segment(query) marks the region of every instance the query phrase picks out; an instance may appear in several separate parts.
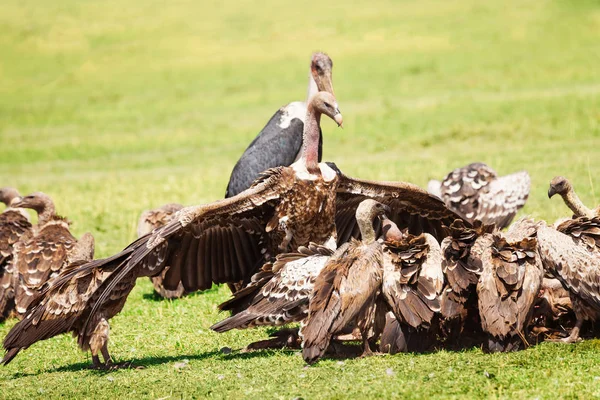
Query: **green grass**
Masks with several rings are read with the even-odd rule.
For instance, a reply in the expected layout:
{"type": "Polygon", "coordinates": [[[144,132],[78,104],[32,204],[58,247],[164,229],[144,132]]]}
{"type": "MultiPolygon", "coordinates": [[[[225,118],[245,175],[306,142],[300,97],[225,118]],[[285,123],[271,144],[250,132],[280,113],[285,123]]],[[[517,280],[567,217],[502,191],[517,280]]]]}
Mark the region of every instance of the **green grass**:
{"type": "MultiPolygon", "coordinates": [[[[387,180],[405,180],[421,185],[465,163],[484,160],[503,174],[527,168],[533,181],[531,198],[522,213],[550,221],[569,214],[559,199],[547,200],[548,181],[560,173],[570,178],[586,204],[600,204],[600,7],[596,1],[537,0],[493,2],[469,1],[328,1],[309,4],[274,1],[253,2],[181,1],[3,1],[0,16],[0,186],[14,185],[24,192],[43,190],[56,200],[58,211],[70,217],[77,236],[88,230],[96,236],[97,257],[113,254],[134,239],[137,216],[144,209],[175,201],[193,205],[221,198],[233,163],[279,105],[305,97],[309,55],[316,50],[326,50],[334,59],[334,87],[346,123],[343,131],[324,120],[325,155],[350,176],[387,180]]],[[[84,369],[91,358],[78,350],[73,339],[65,335],[37,344],[0,371],[0,398],[100,397],[105,398],[239,398],[480,397],[513,398],[600,397],[599,340],[566,346],[543,344],[515,354],[487,355],[478,350],[376,357],[344,361],[325,360],[307,370],[298,352],[219,353],[224,345],[236,349],[265,336],[266,329],[217,334],[207,328],[221,318],[215,306],[229,295],[224,287],[173,302],[153,300],[150,283],[144,280],[134,290],[123,312],[111,321],[111,351],[118,361],[133,360],[147,369],[101,373],[84,369]],[[174,367],[185,359],[190,361],[184,369],[174,367]]],[[[0,325],[0,337],[7,333],[15,321],[0,325]]]]}

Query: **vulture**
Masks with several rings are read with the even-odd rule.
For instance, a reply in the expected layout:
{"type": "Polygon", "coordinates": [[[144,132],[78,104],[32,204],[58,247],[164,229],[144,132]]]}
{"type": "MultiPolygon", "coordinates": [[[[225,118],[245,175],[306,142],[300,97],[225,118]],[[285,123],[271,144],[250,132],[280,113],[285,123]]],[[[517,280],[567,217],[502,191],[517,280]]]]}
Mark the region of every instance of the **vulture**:
{"type": "MultiPolygon", "coordinates": [[[[171,203],[162,206],[156,209],[144,211],[140,217],[137,229],[137,234],[138,238],[150,233],[154,230],[165,225],[173,216],[173,215],[184,207],[180,204],[175,203],[171,203]]],[[[180,282],[175,290],[169,290],[164,287],[163,280],[168,268],[165,268],[161,274],[150,278],[153,284],[154,289],[157,294],[163,298],[172,299],[180,298],[187,293],[180,282]]]]}
{"type": "Polygon", "coordinates": [[[38,192],[26,196],[17,198],[12,201],[11,206],[15,208],[26,208],[35,210],[38,215],[38,221],[33,230],[33,234],[20,240],[15,247],[15,252],[13,262],[16,276],[15,289],[15,307],[19,316],[23,317],[27,311],[30,304],[38,295],[43,286],[69,264],[76,261],[91,261],[94,253],[94,240],[91,234],[85,233],[79,241],[70,233],[68,220],[56,214],[54,203],[46,194],[38,192]]]}
{"type": "Polygon", "coordinates": [[[464,167],[456,169],[449,173],[442,182],[433,180],[428,183],[428,191],[442,199],[447,206],[471,222],[479,220],[488,225],[495,224],[498,229],[502,229],[508,226],[518,211],[524,206],[530,191],[530,178],[527,172],[523,171],[504,176],[498,177],[495,171],[484,163],[473,163],[464,167]]]}
{"type": "Polygon", "coordinates": [[[11,202],[20,196],[16,189],[7,187],[0,189],[0,202],[4,203],[7,207],[0,215],[0,322],[3,322],[11,313],[14,309],[15,276],[13,259],[18,241],[32,234],[32,226],[29,220],[29,216],[25,210],[11,206],[11,202]]]}
{"type": "Polygon", "coordinates": [[[9,362],[21,350],[40,340],[73,330],[79,337],[83,349],[97,327],[102,333],[102,348],[106,349],[108,326],[106,321],[120,311],[137,278],[157,276],[168,267],[162,283],[167,290],[175,290],[181,282],[187,292],[209,289],[214,283],[249,282],[256,271],[282,253],[289,253],[309,244],[335,246],[335,237],[353,237],[356,224],[353,216],[361,200],[372,198],[389,206],[395,222],[402,227],[409,227],[412,233],[428,232],[439,238],[446,234],[446,226],[459,217],[438,199],[414,185],[400,182],[375,182],[353,179],[324,163],[318,163],[320,120],[323,113],[341,125],[342,119],[335,97],[328,92],[318,92],[311,100],[307,108],[302,154],[299,160],[289,167],[277,167],[264,172],[249,189],[235,196],[208,204],[183,208],[165,225],[138,239],[116,255],[84,264],[60,276],[28,312],[27,320],[14,326],[3,344],[7,351],[4,361],[9,362]],[[65,303],[55,297],[68,292],[70,287],[77,288],[82,295],[71,302],[65,303]]]}
{"type": "Polygon", "coordinates": [[[573,308],[569,292],[563,287],[560,281],[555,278],[549,278],[545,277],[542,282],[534,310],[533,323],[533,332],[543,333],[555,330],[554,327],[561,327],[566,325],[570,325],[573,308]]]}
{"type": "Polygon", "coordinates": [[[552,179],[548,192],[548,197],[551,198],[556,194],[560,195],[565,203],[573,212],[575,217],[587,217],[591,218],[600,216],[600,206],[592,210],[583,204],[583,203],[575,192],[571,183],[565,178],[561,176],[557,176],[552,179]]]}
{"type": "MultiPolygon", "coordinates": [[[[309,84],[306,102],[297,101],[280,108],[271,118],[262,130],[251,143],[237,162],[232,171],[225,195],[226,198],[232,197],[249,188],[262,172],[272,168],[290,165],[300,157],[303,143],[303,131],[308,103],[311,97],[319,91],[326,91],[333,95],[332,74],[333,63],[328,55],[319,52],[312,55],[309,76],[309,84]]],[[[322,135],[319,130],[318,162],[322,160],[322,135]]]]}
{"type": "Polygon", "coordinates": [[[442,329],[446,335],[451,337],[453,341],[459,340],[466,325],[471,330],[478,331],[480,326],[477,305],[476,286],[482,270],[481,264],[474,264],[470,262],[471,249],[480,236],[492,233],[496,228],[492,225],[483,225],[480,221],[476,221],[473,227],[468,227],[462,220],[456,220],[450,227],[450,235],[442,241],[441,246],[443,255],[442,267],[446,282],[441,298],[442,329]]]}
{"type": "MultiPolygon", "coordinates": [[[[434,317],[441,311],[440,300],[444,283],[444,277],[442,269],[442,254],[439,242],[432,235],[425,233],[417,236],[401,232],[393,222],[384,218],[382,225],[383,237],[383,271],[382,294],[391,311],[387,315],[380,346],[381,350],[392,354],[402,351],[407,351],[412,337],[424,343],[428,336],[427,330],[431,327],[434,317]]],[[[416,347],[422,347],[423,343],[415,343],[416,347]]]]}
{"type": "Polygon", "coordinates": [[[567,343],[573,343],[578,341],[581,328],[585,320],[595,321],[600,315],[600,251],[596,248],[591,249],[586,246],[580,244],[571,236],[551,227],[543,225],[537,231],[538,245],[538,250],[545,269],[549,273],[561,282],[563,286],[569,293],[576,318],[576,323],[568,337],[557,341],[567,343]]]}
{"type": "Polygon", "coordinates": [[[537,249],[537,241],[535,237],[537,226],[532,220],[524,219],[512,225],[506,233],[498,231],[492,234],[484,234],[477,239],[471,250],[470,263],[478,266],[481,271],[477,285],[478,305],[482,328],[488,335],[488,343],[487,350],[491,352],[511,351],[518,350],[521,343],[527,344],[526,330],[532,318],[536,300],[544,275],[544,270],[537,249]]]}
{"type": "Polygon", "coordinates": [[[376,240],[376,235],[373,225],[375,218],[384,214],[390,208],[380,203],[370,199],[362,201],[355,212],[361,234],[361,242],[353,238],[337,249],[327,262],[316,279],[309,301],[308,315],[301,328],[300,333],[303,340],[303,358],[309,365],[319,360],[325,353],[333,336],[342,332],[345,327],[355,322],[361,333],[363,345],[363,356],[370,355],[369,332],[374,327],[376,307],[376,301],[380,291],[383,274],[383,251],[382,244],[376,240]]]}

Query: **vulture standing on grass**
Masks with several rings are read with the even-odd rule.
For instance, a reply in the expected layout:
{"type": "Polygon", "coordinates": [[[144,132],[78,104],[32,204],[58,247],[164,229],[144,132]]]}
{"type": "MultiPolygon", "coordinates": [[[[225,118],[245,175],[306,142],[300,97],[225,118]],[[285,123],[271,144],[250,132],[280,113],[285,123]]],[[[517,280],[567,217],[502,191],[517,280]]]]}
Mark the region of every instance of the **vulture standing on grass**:
{"type": "Polygon", "coordinates": [[[483,267],[479,264],[472,264],[469,259],[473,245],[480,236],[492,233],[495,229],[493,225],[483,225],[478,221],[471,227],[466,226],[463,221],[454,221],[450,228],[450,235],[442,241],[441,247],[443,255],[442,268],[447,282],[441,297],[442,328],[453,341],[458,340],[466,325],[471,330],[480,331],[480,325],[478,319],[476,286],[483,267]]]}
{"type": "Polygon", "coordinates": [[[543,279],[544,271],[537,249],[536,231],[538,225],[527,219],[522,219],[511,226],[507,233],[497,232],[480,236],[471,249],[470,264],[480,266],[481,272],[477,286],[477,295],[482,328],[488,335],[488,344],[487,348],[490,352],[511,351],[518,350],[522,342],[527,346],[526,331],[533,314],[535,302],[543,279]]]}
{"type": "MultiPolygon", "coordinates": [[[[170,203],[153,210],[144,211],[140,217],[138,224],[137,233],[138,238],[150,233],[155,229],[163,226],[173,217],[175,213],[183,208],[182,204],[170,203]]],[[[153,284],[155,292],[161,297],[169,299],[175,299],[183,296],[187,293],[180,282],[175,290],[166,290],[163,284],[163,280],[168,268],[165,268],[161,274],[150,278],[153,284]]]]}
{"type": "Polygon", "coordinates": [[[539,253],[545,269],[562,283],[563,287],[569,291],[573,308],[576,318],[576,323],[568,337],[556,341],[567,343],[573,343],[579,340],[579,334],[584,321],[588,320],[595,321],[600,317],[600,251],[595,248],[591,249],[578,243],[570,236],[551,227],[541,226],[537,232],[539,253]]]}
{"type": "Polygon", "coordinates": [[[569,292],[574,313],[576,317],[576,323],[568,338],[556,340],[561,342],[572,343],[579,340],[579,333],[584,320],[596,320],[600,315],[600,307],[593,302],[600,297],[598,282],[600,278],[600,273],[597,269],[600,265],[600,206],[595,209],[591,209],[584,205],[568,180],[560,175],[552,179],[548,192],[549,199],[558,193],[567,206],[574,214],[572,218],[557,221],[554,226],[562,236],[544,229],[543,234],[547,242],[540,243],[540,250],[546,266],[569,292]],[[558,254],[564,250],[567,254],[558,254]]]}
{"type": "Polygon", "coordinates": [[[8,362],[21,350],[42,339],[73,330],[84,339],[98,327],[119,311],[138,277],[159,275],[168,266],[163,282],[165,289],[175,290],[181,281],[187,292],[209,289],[213,283],[249,282],[254,273],[267,262],[272,262],[277,254],[294,252],[301,246],[335,244],[336,220],[345,224],[337,229],[337,234],[351,236],[355,225],[350,219],[361,200],[373,198],[389,205],[400,226],[410,225],[415,232],[425,231],[444,236],[445,227],[458,217],[439,200],[414,185],[403,183],[372,182],[353,179],[337,172],[326,164],[318,164],[320,116],[325,114],[341,125],[342,119],[334,96],[326,92],[320,92],[311,98],[305,122],[302,157],[290,167],[278,167],[265,172],[249,189],[236,196],[209,204],[183,208],[164,226],[137,240],[115,256],[85,264],[61,276],[29,312],[27,320],[13,327],[3,344],[7,352],[4,361],[8,362]],[[87,294],[71,303],[58,305],[53,297],[65,292],[73,285],[87,294]],[[90,287],[84,287],[90,278],[77,282],[83,276],[98,277],[90,287]]]}
{"type": "Polygon", "coordinates": [[[16,189],[7,187],[0,189],[0,202],[4,203],[7,207],[0,215],[0,322],[4,321],[14,309],[15,276],[13,259],[17,242],[22,239],[32,234],[32,226],[29,220],[29,216],[25,210],[11,206],[11,202],[20,196],[16,189]]]}
{"type": "Polygon", "coordinates": [[[32,235],[19,241],[15,249],[14,266],[17,276],[15,290],[15,300],[16,310],[19,316],[24,316],[30,304],[38,295],[43,286],[52,278],[60,273],[66,266],[75,261],[91,261],[94,253],[94,241],[92,235],[86,232],[79,241],[70,233],[68,220],[56,214],[54,203],[46,194],[38,192],[22,197],[16,198],[11,205],[16,208],[27,208],[35,210],[38,215],[38,221],[32,235]]]}
{"type": "MultiPolygon", "coordinates": [[[[236,164],[231,174],[225,196],[227,198],[234,196],[249,188],[262,172],[272,168],[290,165],[300,157],[303,143],[303,131],[308,103],[311,97],[319,91],[325,91],[334,95],[332,81],[332,60],[326,54],[318,52],[312,56],[309,74],[309,84],[306,102],[295,101],[279,109],[271,118],[267,124],[247,148],[236,164]]],[[[322,155],[322,135],[319,130],[318,160],[320,163],[322,155]]]]}
{"type": "Polygon", "coordinates": [[[482,221],[485,225],[494,224],[500,229],[508,226],[518,211],[524,206],[530,191],[530,178],[527,172],[523,171],[504,176],[498,177],[495,171],[484,163],[473,163],[464,167],[456,169],[449,173],[442,182],[434,180],[430,181],[428,187],[429,192],[441,198],[447,206],[471,222],[478,220],[482,221]]]}
{"type": "Polygon", "coordinates": [[[313,363],[319,360],[325,353],[333,336],[342,332],[345,327],[355,322],[361,333],[363,345],[363,356],[370,355],[369,331],[374,327],[377,295],[379,295],[383,273],[383,251],[382,244],[376,240],[373,224],[375,218],[384,214],[390,208],[373,200],[364,200],[357,208],[356,219],[360,228],[362,240],[352,239],[338,248],[328,261],[316,279],[310,299],[308,316],[302,325],[300,332],[303,342],[303,358],[308,363],[313,363]]]}
{"type": "Polygon", "coordinates": [[[430,339],[428,330],[441,308],[440,299],[444,283],[444,277],[442,269],[442,254],[439,242],[432,236],[426,233],[417,236],[401,232],[393,222],[384,218],[382,225],[384,254],[383,263],[383,279],[382,294],[391,311],[386,316],[386,321],[381,340],[381,350],[392,354],[415,347],[422,347],[430,339]]]}

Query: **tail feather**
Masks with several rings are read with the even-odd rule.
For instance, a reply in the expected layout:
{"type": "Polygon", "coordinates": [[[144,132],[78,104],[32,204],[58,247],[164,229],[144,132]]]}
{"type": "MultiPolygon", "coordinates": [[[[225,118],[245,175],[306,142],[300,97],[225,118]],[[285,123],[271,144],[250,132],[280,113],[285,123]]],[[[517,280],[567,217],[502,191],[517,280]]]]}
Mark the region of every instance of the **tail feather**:
{"type": "Polygon", "coordinates": [[[0,362],[0,363],[4,365],[8,365],[16,356],[19,352],[20,352],[21,348],[12,348],[8,350],[3,358],[0,362]]]}
{"type": "Polygon", "coordinates": [[[241,312],[217,323],[211,326],[210,329],[214,331],[219,333],[223,333],[233,329],[240,329],[247,328],[252,321],[257,317],[251,313],[245,312],[241,312]]]}
{"type": "Polygon", "coordinates": [[[407,342],[404,333],[400,324],[393,314],[389,313],[386,316],[386,324],[380,340],[380,348],[383,353],[396,354],[400,352],[407,352],[407,342]]]}

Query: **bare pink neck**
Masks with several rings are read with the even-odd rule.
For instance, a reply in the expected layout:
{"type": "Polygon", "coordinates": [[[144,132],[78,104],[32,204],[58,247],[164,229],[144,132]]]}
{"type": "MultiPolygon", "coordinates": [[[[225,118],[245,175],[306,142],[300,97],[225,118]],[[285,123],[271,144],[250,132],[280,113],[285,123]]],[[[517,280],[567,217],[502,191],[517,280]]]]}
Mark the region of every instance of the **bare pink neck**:
{"type": "Polygon", "coordinates": [[[308,171],[312,174],[317,174],[320,170],[318,164],[318,153],[320,132],[320,125],[321,113],[315,109],[310,103],[307,108],[307,113],[304,125],[303,138],[302,160],[303,160],[308,171]]]}

